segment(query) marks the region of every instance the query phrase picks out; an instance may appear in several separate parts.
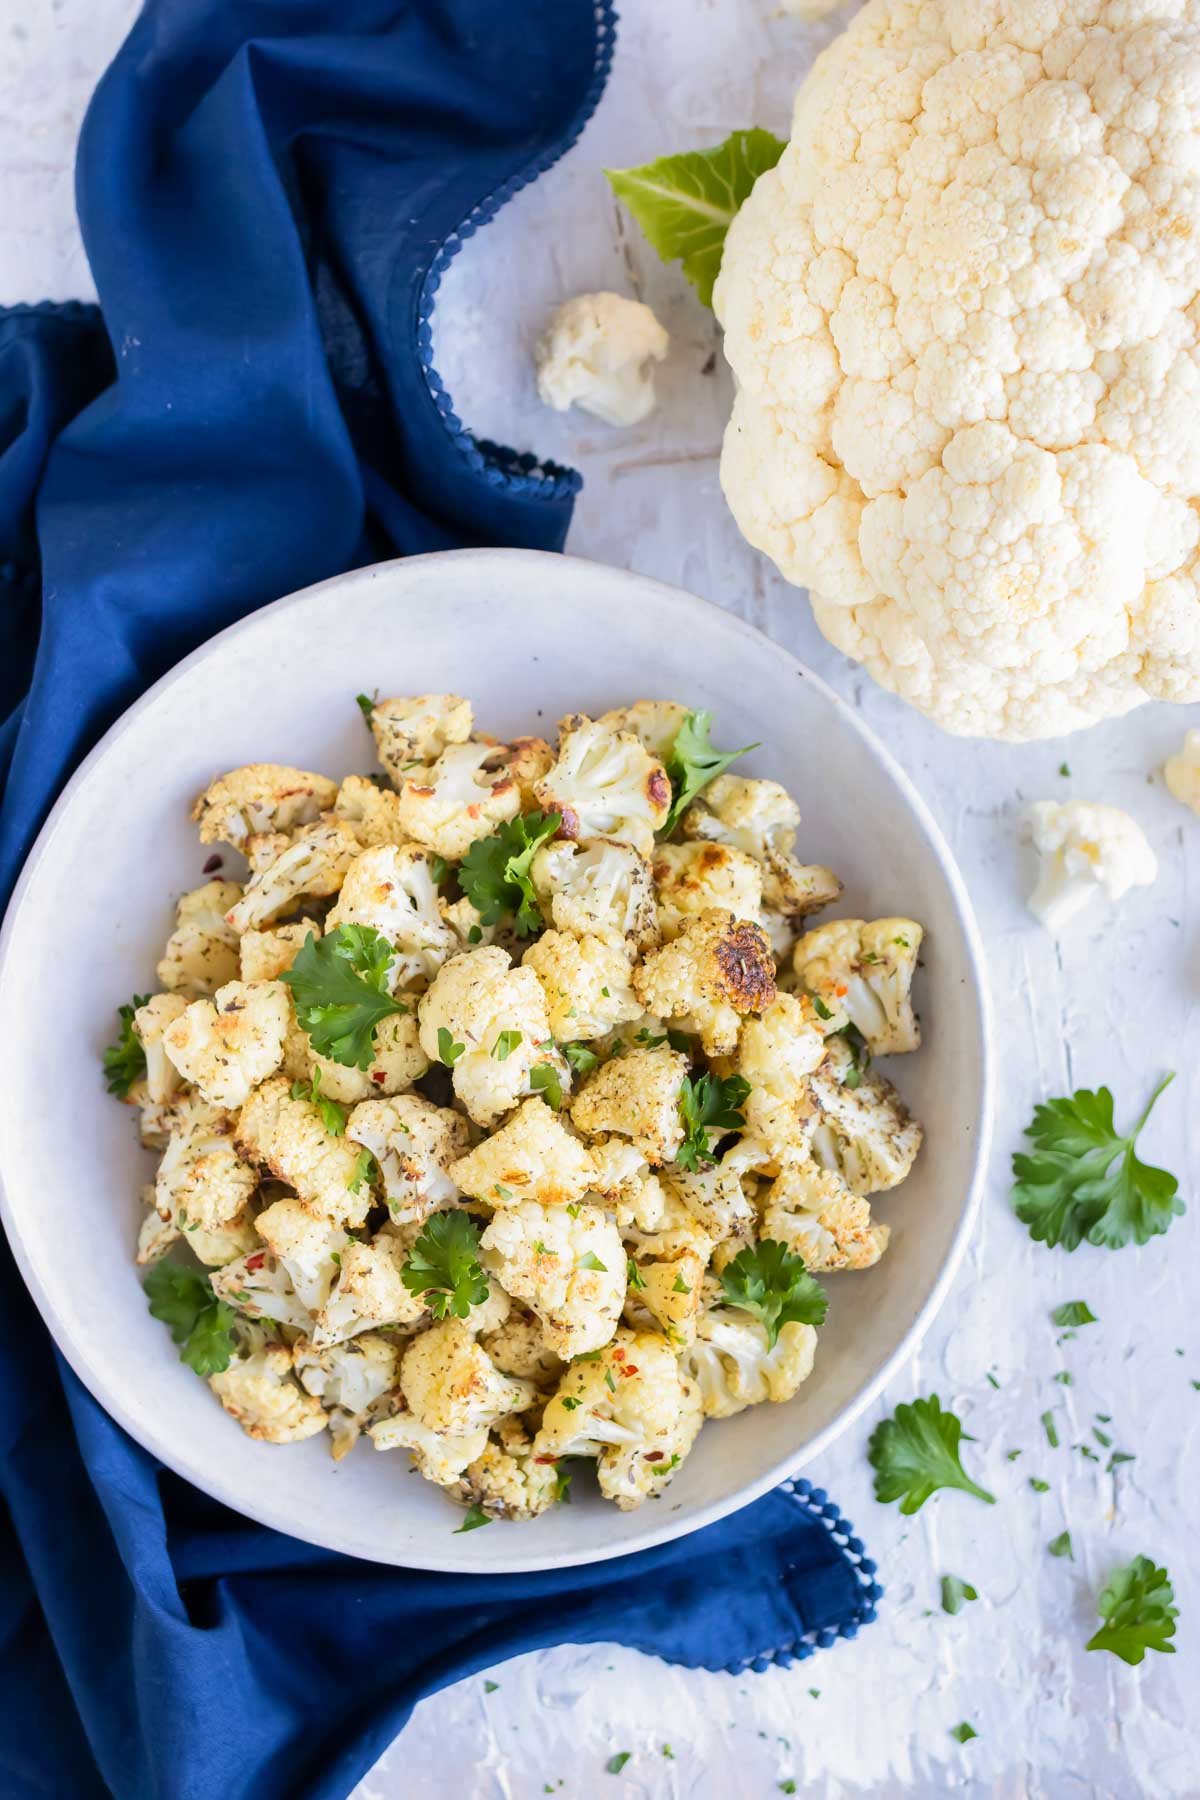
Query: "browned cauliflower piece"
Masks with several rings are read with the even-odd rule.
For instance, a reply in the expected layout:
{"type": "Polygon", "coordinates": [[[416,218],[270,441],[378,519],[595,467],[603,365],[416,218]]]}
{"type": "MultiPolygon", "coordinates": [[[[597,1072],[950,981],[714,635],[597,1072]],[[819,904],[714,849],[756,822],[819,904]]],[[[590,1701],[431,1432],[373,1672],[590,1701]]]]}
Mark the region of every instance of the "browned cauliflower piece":
{"type": "Polygon", "coordinates": [[[397,788],[415,764],[426,765],[435,761],[448,746],[465,743],[470,737],[473,719],[470,702],[453,694],[428,694],[412,697],[394,697],[374,702],[369,721],[380,762],[397,788]]]}
{"type": "Polygon", "coordinates": [[[672,1161],[686,1134],[678,1106],[684,1076],[690,1071],[689,1059],[682,1053],[663,1045],[634,1050],[601,1066],[583,1084],[571,1105],[571,1117],[577,1129],[586,1136],[605,1137],[611,1134],[630,1139],[648,1163],[658,1166],[672,1161]]]}
{"type": "Polygon", "coordinates": [[[325,898],[338,892],[352,862],[360,853],[360,845],[351,825],[332,816],[302,829],[283,850],[252,875],[241,899],[227,912],[227,922],[238,932],[267,926],[305,899],[325,898]]]}
{"type": "Polygon", "coordinates": [[[209,1231],[225,1225],[242,1213],[258,1186],[258,1172],[235,1148],[236,1116],[210,1104],[197,1095],[187,1098],[176,1111],[168,1144],[156,1176],[156,1204],[160,1215],[171,1220],[182,1231],[195,1224],[209,1231]]]}
{"type": "Polygon", "coordinates": [[[386,1202],[392,1218],[399,1223],[421,1223],[431,1212],[456,1202],[460,1191],[456,1171],[471,1139],[466,1121],[456,1111],[438,1106],[416,1093],[369,1100],[355,1106],[347,1125],[347,1138],[371,1152],[380,1170],[386,1202]]]}
{"type": "Polygon", "coordinates": [[[210,995],[239,973],[238,935],[226,921],[226,913],[241,900],[242,887],[231,881],[213,880],[182,896],[177,904],[176,923],[157,968],[157,978],[164,989],[191,997],[210,995]]]}
{"type": "Polygon", "coordinates": [[[803,916],[833,902],[840,896],[842,885],[835,874],[823,866],[799,864],[791,854],[801,814],[792,797],[776,782],[722,774],[689,807],[682,824],[684,837],[728,843],[750,854],[764,865],[763,895],[765,907],[790,917],[803,916]]]}
{"type": "Polygon", "coordinates": [[[605,1035],[619,1025],[639,1018],[643,1009],[631,985],[633,962],[631,953],[625,947],[607,943],[594,936],[576,936],[549,929],[524,954],[523,965],[534,970],[545,994],[551,1034],[560,1041],[588,1041],[605,1035]]]}
{"type": "Polygon", "coordinates": [[[435,1324],[412,1340],[405,1352],[400,1371],[400,1387],[410,1411],[423,1425],[437,1432],[458,1435],[493,1426],[506,1415],[523,1410],[537,1398],[533,1384],[502,1373],[493,1363],[467,1322],[451,1316],[435,1324]]]}
{"type": "Polygon", "coordinates": [[[715,908],[761,924],[763,868],[752,856],[734,847],[712,842],[695,842],[676,845],[666,844],[656,847],[651,863],[656,899],[658,924],[663,940],[674,940],[691,916],[715,908]]]}
{"type": "Polygon", "coordinates": [[[730,1054],[736,1046],[741,1017],[766,1010],[775,999],[774,965],[769,943],[761,927],[715,907],[688,918],[675,941],[649,953],[633,977],[633,987],[649,1013],[679,1022],[680,1028],[698,1033],[705,1053],[711,1056],[730,1054]]]}
{"type": "Polygon", "coordinates": [[[872,1222],[869,1200],[852,1192],[835,1170],[823,1168],[811,1159],[789,1165],[766,1193],[761,1219],[761,1236],[784,1243],[793,1254],[800,1256],[811,1273],[865,1269],[877,1262],[888,1245],[889,1227],[872,1222]]]}
{"type": "Polygon", "coordinates": [[[353,775],[345,778],[339,787],[333,809],[335,816],[349,824],[364,849],[390,844],[401,845],[406,841],[406,834],[400,822],[397,794],[393,789],[381,786],[371,778],[353,775]]]}
{"type": "Polygon", "coordinates": [[[533,1199],[545,1205],[566,1205],[581,1199],[593,1183],[594,1165],[587,1147],[564,1126],[555,1112],[538,1096],[527,1098],[506,1122],[448,1168],[450,1180],[465,1193],[498,1207],[533,1199]]]}
{"type": "Polygon", "coordinates": [[[167,992],[152,996],[134,1011],[133,1030],[142,1046],[146,1061],[145,1098],[150,1104],[158,1106],[170,1101],[181,1085],[181,1073],[166,1053],[164,1038],[167,1029],[187,1010],[188,1002],[184,994],[167,992]]]}
{"type": "Polygon", "coordinates": [[[293,1373],[291,1352],[280,1342],[268,1342],[258,1349],[236,1357],[225,1372],[209,1377],[209,1385],[227,1411],[252,1439],[276,1444],[302,1441],[326,1428],[329,1421],[319,1399],[303,1390],[293,1373]]]}
{"type": "Polygon", "coordinates": [[[301,1202],[338,1225],[361,1226],[371,1206],[371,1187],[358,1176],[359,1146],[329,1133],[317,1108],[306,1098],[293,1098],[287,1080],[274,1076],[252,1091],[238,1116],[236,1134],[238,1152],[248,1162],[257,1163],[294,1190],[301,1202]]]}
{"type": "Polygon", "coordinates": [[[545,1390],[557,1382],[565,1366],[563,1359],[547,1344],[541,1322],[533,1309],[513,1304],[505,1320],[493,1330],[480,1332],[480,1341],[494,1364],[503,1373],[532,1382],[540,1390],[545,1390]]]}
{"type": "Polygon", "coordinates": [[[520,809],[520,792],[516,778],[502,765],[502,752],[494,745],[471,742],[449,746],[431,766],[418,768],[404,777],[399,789],[399,818],[408,836],[416,843],[444,857],[455,860],[464,856],[476,840],[493,835],[498,825],[514,818],[520,809]]]}
{"type": "Polygon", "coordinates": [[[530,872],[543,912],[557,930],[580,936],[591,936],[641,952],[658,943],[654,888],[649,860],[630,845],[607,837],[579,841],[556,839],[537,850],[530,872]]]}
{"type": "Polygon", "coordinates": [[[165,1029],[161,1046],[178,1071],[212,1104],[233,1110],[244,1104],[253,1088],[280,1067],[289,1020],[288,995],[284,985],[275,981],[248,983],[233,981],[219,989],[214,999],[196,999],[165,1029]]]}
{"type": "Polygon", "coordinates": [[[561,835],[572,839],[611,838],[631,844],[645,856],[652,851],[655,833],[664,826],[671,803],[671,784],[662,763],[649,754],[635,734],[611,729],[582,715],[571,715],[561,720],[557,761],[536,787],[538,801],[544,812],[561,814],[561,835]]]}
{"type": "Polygon", "coordinates": [[[191,811],[202,843],[224,842],[241,849],[249,836],[270,832],[291,832],[314,821],[334,804],[338,784],[323,776],[285,765],[260,763],[240,767],[218,778],[197,799],[191,811]]]}

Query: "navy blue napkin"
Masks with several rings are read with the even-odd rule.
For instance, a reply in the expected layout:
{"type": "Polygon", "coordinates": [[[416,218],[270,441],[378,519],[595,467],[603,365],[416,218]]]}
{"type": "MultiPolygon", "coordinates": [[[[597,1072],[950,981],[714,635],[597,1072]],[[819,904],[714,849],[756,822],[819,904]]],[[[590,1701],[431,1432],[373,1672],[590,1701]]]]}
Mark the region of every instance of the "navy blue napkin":
{"type": "MultiPolygon", "coordinates": [[[[429,319],[439,278],[461,241],[575,140],[607,77],[616,21],[604,0],[151,0],[98,91],[81,135],[78,210],[102,306],[27,307],[0,313],[0,893],[7,894],[46,810],[79,757],[145,686],[212,633],[258,605],[345,568],[384,557],[476,542],[562,548],[578,476],[467,435],[431,365],[429,319]]],[[[578,1571],[487,1579],[384,1569],[332,1555],[251,1524],[181,1483],[126,1437],[50,1352],[44,1330],[7,1254],[0,1254],[0,1785],[5,1800],[114,1793],[122,1800],[340,1797],[386,1747],[423,1694],[513,1654],[556,1642],[618,1641],[687,1665],[741,1671],[808,1655],[874,1616],[874,1567],[824,1494],[799,1481],[682,1543],[578,1571]]]]}

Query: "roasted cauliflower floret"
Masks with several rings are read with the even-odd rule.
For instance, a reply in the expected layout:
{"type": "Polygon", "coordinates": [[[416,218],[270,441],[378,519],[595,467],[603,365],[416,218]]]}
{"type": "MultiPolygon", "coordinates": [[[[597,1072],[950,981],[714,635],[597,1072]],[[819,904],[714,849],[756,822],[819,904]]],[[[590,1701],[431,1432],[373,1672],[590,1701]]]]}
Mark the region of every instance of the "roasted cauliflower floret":
{"type": "Polygon", "coordinates": [[[545,932],[524,954],[523,965],[534,970],[545,994],[551,1035],[560,1041],[589,1040],[603,1036],[617,1026],[640,1017],[643,1008],[631,985],[633,963],[630,951],[592,936],[578,936],[552,930],[545,932]]]}
{"type": "Polygon", "coordinates": [[[809,1090],[809,1078],[825,1059],[828,1045],[812,1000],[781,993],[759,1018],[748,1019],[742,1024],[734,1066],[751,1088],[743,1104],[746,1134],[764,1145],[777,1169],[807,1150],[804,1127],[814,1109],[809,1090]]]}
{"type": "Polygon", "coordinates": [[[706,1230],[676,1190],[658,1175],[647,1175],[617,1199],[615,1204],[616,1222],[623,1239],[631,1246],[634,1255],[669,1260],[688,1252],[695,1253],[706,1266],[717,1238],[706,1230]]]}
{"type": "Polygon", "coordinates": [[[440,1433],[461,1436],[479,1428],[489,1428],[509,1414],[524,1410],[538,1397],[533,1384],[504,1374],[496,1368],[466,1321],[451,1316],[435,1324],[411,1341],[401,1362],[400,1387],[410,1412],[425,1426],[440,1433]]]}
{"type": "Polygon", "coordinates": [[[689,715],[689,708],[677,702],[641,700],[624,707],[613,709],[600,716],[596,723],[612,732],[633,733],[656,759],[665,765],[671,756],[679,731],[689,715]]]}
{"type": "Polygon", "coordinates": [[[310,1336],[314,1347],[322,1349],[376,1327],[391,1325],[410,1326],[422,1318],[426,1310],[421,1300],[406,1290],[400,1275],[408,1255],[404,1242],[384,1229],[369,1242],[351,1240],[342,1251],[337,1277],[325,1304],[317,1316],[310,1336]]]}
{"type": "Polygon", "coordinates": [[[832,903],[841,893],[842,885],[834,873],[823,866],[799,864],[792,854],[800,813],[792,797],[779,783],[723,774],[717,777],[689,807],[681,825],[685,838],[704,839],[730,844],[753,856],[764,865],[763,901],[766,908],[786,916],[802,916],[832,903]]]}
{"type": "Polygon", "coordinates": [[[305,1036],[305,1062],[302,1079],[309,1080],[319,1068],[322,1096],[349,1107],[375,1097],[388,1097],[405,1094],[428,1071],[430,1063],[420,1045],[418,1017],[414,1009],[384,1017],[374,1028],[371,1063],[366,1071],[315,1054],[305,1036]]]}
{"type": "Polygon", "coordinates": [[[615,838],[648,855],[653,846],[655,832],[664,826],[671,802],[671,784],[662,763],[648,753],[635,734],[611,730],[583,715],[571,715],[561,721],[558,754],[553,767],[534,790],[544,812],[561,814],[563,836],[574,839],[615,838]]]}
{"type": "Polygon", "coordinates": [[[267,926],[306,899],[321,899],[337,893],[351,864],[360,853],[360,845],[352,827],[344,820],[331,817],[302,829],[279,854],[253,874],[240,900],[226,913],[227,923],[239,932],[267,926]]]}
{"type": "Polygon", "coordinates": [[[757,923],[762,923],[763,866],[747,853],[732,846],[708,842],[693,842],[678,845],[666,844],[656,847],[651,864],[656,895],[658,924],[664,941],[676,938],[690,916],[714,908],[757,923]]]}
{"type": "Polygon", "coordinates": [[[256,1249],[217,1269],[212,1276],[212,1286],[217,1298],[234,1308],[246,1319],[269,1327],[287,1327],[304,1332],[310,1331],[313,1323],[312,1313],[296,1293],[287,1267],[260,1243],[256,1249]]]}
{"type": "Polygon", "coordinates": [[[213,999],[196,999],[164,1029],[161,1047],[179,1073],[213,1104],[234,1110],[244,1104],[253,1088],[280,1068],[289,1021],[289,999],[285,986],[276,982],[243,983],[235,980],[219,989],[213,999]]]}
{"type": "Polygon", "coordinates": [[[369,926],[380,932],[396,953],[386,976],[390,993],[430,979],[458,947],[452,928],[442,918],[428,853],[416,846],[386,844],[364,851],[349,867],[336,902],[326,919],[327,932],[343,925],[369,926]]]}
{"type": "Polygon", "coordinates": [[[869,1202],[851,1191],[836,1171],[824,1168],[811,1159],[790,1164],[779,1176],[765,1195],[761,1219],[761,1236],[784,1243],[791,1252],[801,1258],[811,1273],[866,1269],[878,1261],[887,1246],[890,1231],[886,1225],[872,1223],[869,1202]]]}
{"type": "Polygon", "coordinates": [[[817,1334],[813,1326],[792,1321],[782,1325],[775,1347],[769,1347],[767,1329],[756,1319],[740,1309],[717,1307],[701,1313],[694,1342],[684,1358],[684,1365],[702,1393],[704,1417],[724,1418],[764,1401],[783,1402],[791,1399],[811,1372],[815,1354],[817,1334]]]}
{"type": "Polygon", "coordinates": [[[258,1172],[235,1148],[236,1117],[194,1095],[181,1104],[176,1113],[168,1145],[158,1169],[156,1181],[156,1203],[159,1213],[183,1230],[190,1224],[212,1231],[240,1215],[258,1187],[258,1172]]]}
{"type": "Polygon", "coordinates": [[[754,1207],[742,1183],[748,1160],[744,1144],[739,1142],[719,1162],[699,1170],[689,1171],[676,1166],[663,1173],[663,1185],[694,1217],[708,1236],[715,1242],[742,1235],[752,1228],[755,1218],[754,1207]]]}
{"type": "Polygon", "coordinates": [[[893,1085],[877,1073],[859,1074],[857,1086],[848,1085],[845,1078],[854,1065],[852,1055],[841,1039],[831,1040],[829,1061],[811,1078],[811,1090],[818,1107],[811,1130],[812,1155],[824,1167],[839,1172],[850,1189],[861,1196],[890,1189],[906,1178],[921,1147],[922,1127],[911,1116],[893,1085]]]}
{"type": "Polygon", "coordinates": [[[483,1455],[488,1445],[488,1431],[483,1428],[458,1436],[436,1432],[425,1426],[409,1412],[401,1412],[371,1425],[367,1430],[376,1449],[408,1448],[412,1454],[413,1465],[424,1478],[442,1487],[454,1487],[468,1467],[483,1455]]]}
{"type": "Polygon", "coordinates": [[[201,843],[225,842],[241,849],[249,836],[271,832],[289,833],[316,820],[320,814],[334,805],[338,784],[323,776],[284,765],[261,763],[244,766],[219,777],[195,802],[191,817],[197,822],[201,843]]]}
{"type": "Polygon", "coordinates": [[[920,1027],[911,1002],[910,992],[924,929],[912,919],[886,918],[869,922],[851,919],[824,922],[803,936],[794,950],[794,967],[806,990],[833,1012],[846,1014],[875,1055],[906,1053],[920,1048],[920,1027]]]}
{"type": "Polygon", "coordinates": [[[687,1056],[662,1044],[652,1048],[636,1049],[599,1067],[584,1083],[571,1105],[572,1123],[586,1136],[616,1136],[628,1138],[650,1164],[657,1166],[672,1161],[686,1134],[678,1106],[682,1084],[690,1066],[687,1056]]]}
{"type": "Polygon", "coordinates": [[[318,1351],[302,1338],[292,1348],[293,1368],[305,1391],[317,1397],[328,1414],[333,1457],[340,1461],[353,1447],[360,1434],[364,1417],[397,1386],[401,1346],[376,1333],[365,1333],[355,1339],[318,1351]]]}
{"type": "Polygon", "coordinates": [[[358,1226],[365,1221],[371,1205],[370,1186],[359,1176],[359,1147],[328,1131],[317,1107],[307,1098],[293,1098],[287,1080],[274,1076],[252,1091],[238,1118],[236,1131],[238,1152],[249,1162],[258,1163],[294,1191],[301,1202],[337,1225],[358,1226]]]}
{"type": "Polygon", "coordinates": [[[619,1318],[625,1292],[626,1258],[618,1231],[599,1208],[582,1202],[576,1207],[542,1205],[532,1200],[499,1208],[480,1239],[480,1263],[514,1299],[526,1302],[542,1320],[546,1344],[565,1359],[591,1350],[609,1341],[619,1318]]]}
{"type": "Polygon", "coordinates": [[[315,928],[307,920],[280,925],[264,930],[249,929],[237,941],[240,954],[240,975],[243,982],[275,981],[292,966],[296,956],[315,928]]]}
{"type": "Polygon", "coordinates": [[[295,1200],[285,1198],[272,1202],[257,1216],[257,1235],[285,1270],[296,1294],[310,1313],[317,1313],[324,1305],[339,1271],[340,1259],[350,1239],[341,1227],[312,1212],[295,1200]]]}
{"type": "Polygon", "coordinates": [[[570,1085],[568,1067],[552,1041],[545,995],[533,969],[512,966],[508,953],[496,946],[485,946],[449,959],[419,1003],[420,1041],[427,1057],[450,1062],[455,1093],[475,1122],[489,1128],[531,1090],[530,1075],[537,1064],[550,1064],[558,1075],[564,1093],[570,1085]]]}
{"type": "Polygon", "coordinates": [[[660,1329],[677,1352],[692,1344],[703,1300],[703,1282],[706,1259],[695,1250],[685,1249],[675,1256],[662,1258],[649,1257],[643,1254],[631,1259],[624,1315],[634,1327],[649,1324],[660,1329]]]}
{"type": "Polygon", "coordinates": [[[538,737],[521,737],[513,740],[505,746],[502,767],[517,784],[519,795],[519,812],[538,811],[536,787],[553,765],[555,758],[553,749],[545,739],[538,737]]]}
{"type": "Polygon", "coordinates": [[[328,1420],[319,1400],[305,1392],[293,1375],[291,1352],[280,1343],[269,1342],[259,1349],[235,1359],[226,1371],[209,1377],[209,1385],[227,1412],[239,1422],[250,1438],[276,1444],[302,1441],[326,1428],[328,1420]]]}
{"type": "Polygon", "coordinates": [[[494,1364],[502,1373],[531,1382],[541,1391],[557,1383],[565,1366],[562,1358],[547,1344],[540,1320],[531,1309],[514,1305],[503,1322],[493,1330],[479,1332],[479,1340],[494,1364]]]}
{"type": "Polygon", "coordinates": [[[333,809],[335,816],[351,825],[362,849],[404,844],[407,836],[400,821],[398,796],[395,791],[368,777],[352,775],[345,778],[339,787],[333,809]]]}
{"type": "Polygon", "coordinates": [[[164,989],[191,997],[210,995],[239,973],[238,936],[224,916],[242,899],[242,887],[231,881],[213,880],[182,896],[177,904],[176,923],[157,968],[157,978],[164,989]]]}
{"type": "Polygon", "coordinates": [[[660,1334],[621,1329],[595,1360],[576,1361],[567,1371],[547,1408],[534,1444],[534,1455],[597,1457],[600,1492],[626,1511],[663,1491],[690,1450],[703,1420],[700,1392],[682,1370],[674,1352],[660,1334]]]}
{"type": "Polygon", "coordinates": [[[591,936],[615,945],[628,944],[640,952],[658,943],[658,930],[651,868],[648,859],[630,845],[605,837],[576,842],[562,838],[541,846],[534,858],[530,873],[543,910],[558,931],[591,936]]]}
{"type": "Polygon", "coordinates": [[[532,1199],[546,1206],[565,1206],[582,1198],[592,1185],[595,1171],[589,1149],[566,1129],[555,1112],[539,1097],[531,1097],[496,1131],[450,1166],[450,1177],[463,1192],[499,1208],[532,1199]]]}
{"type": "Polygon", "coordinates": [[[478,1506],[490,1519],[525,1520],[537,1517],[555,1503],[557,1496],[556,1458],[535,1454],[532,1438],[526,1433],[518,1435],[510,1433],[503,1444],[490,1439],[482,1454],[468,1466],[461,1480],[452,1488],[453,1497],[465,1506],[478,1506]]]}
{"type": "Polygon", "coordinates": [[[634,974],[632,986],[648,1011],[699,1034],[705,1052],[712,1057],[731,1053],[736,1046],[741,1017],[766,1010],[775,999],[774,965],[767,937],[760,926],[714,907],[688,918],[675,940],[650,953],[634,974]]]}
{"type": "Polygon", "coordinates": [[[446,749],[435,762],[404,777],[399,790],[399,818],[406,832],[416,843],[449,859],[462,858],[476,840],[492,835],[498,825],[514,818],[520,809],[520,792],[516,779],[501,764],[502,752],[494,745],[471,742],[454,745],[446,749]]]}
{"type": "Polygon", "coordinates": [[[430,694],[413,697],[395,697],[377,701],[371,709],[369,724],[376,743],[379,760],[397,789],[415,764],[427,765],[436,761],[449,746],[463,744],[469,739],[473,721],[473,712],[469,701],[453,694],[430,694]]]}
{"type": "Polygon", "coordinates": [[[458,1200],[460,1189],[452,1169],[467,1150],[470,1139],[466,1121],[452,1109],[439,1107],[416,1093],[367,1101],[356,1106],[347,1123],[347,1138],[371,1152],[382,1174],[385,1198],[392,1218],[399,1223],[421,1222],[434,1211],[458,1200]]]}
{"type": "Polygon", "coordinates": [[[151,1105],[162,1105],[169,1101],[182,1085],[179,1070],[167,1055],[163,1035],[188,1007],[188,1001],[182,993],[167,992],[154,995],[134,1011],[133,1030],[143,1049],[146,1065],[145,1098],[151,1105]]]}

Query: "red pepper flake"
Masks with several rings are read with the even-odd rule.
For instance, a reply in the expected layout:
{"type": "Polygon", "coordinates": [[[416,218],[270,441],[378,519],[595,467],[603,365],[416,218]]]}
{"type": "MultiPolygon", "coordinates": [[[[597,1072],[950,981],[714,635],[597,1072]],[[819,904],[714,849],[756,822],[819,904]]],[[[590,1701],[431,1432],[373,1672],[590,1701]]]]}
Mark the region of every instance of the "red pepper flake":
{"type": "Polygon", "coordinates": [[[645,1453],[644,1461],[652,1463],[664,1459],[665,1452],[659,1450],[645,1453]]]}
{"type": "Polygon", "coordinates": [[[381,1068],[370,1071],[370,1077],[371,1081],[380,1086],[386,1081],[386,1071],[381,1068]]]}
{"type": "Polygon", "coordinates": [[[214,853],[208,857],[202,868],[202,872],[206,874],[212,874],[223,867],[223,857],[218,853],[214,853]]]}
{"type": "Polygon", "coordinates": [[[259,1270],[264,1266],[266,1259],[266,1252],[261,1252],[253,1255],[248,1258],[245,1265],[247,1272],[254,1272],[259,1270]]]}
{"type": "Polygon", "coordinates": [[[558,1460],[557,1456],[549,1455],[539,1455],[534,1460],[539,1464],[556,1464],[558,1460]]]}

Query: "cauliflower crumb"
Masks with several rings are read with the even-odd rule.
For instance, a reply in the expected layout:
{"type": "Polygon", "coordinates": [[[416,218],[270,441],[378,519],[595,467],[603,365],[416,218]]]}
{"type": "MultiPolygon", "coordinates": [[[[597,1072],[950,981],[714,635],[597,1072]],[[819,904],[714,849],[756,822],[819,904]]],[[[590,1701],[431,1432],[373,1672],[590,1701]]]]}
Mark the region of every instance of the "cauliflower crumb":
{"type": "Polygon", "coordinates": [[[653,366],[666,356],[670,339],[647,305],[615,293],[602,291],[576,297],[559,304],[534,351],[539,397],[558,412],[576,405],[609,425],[627,427],[641,422],[655,409],[653,366]]]}
{"type": "Polygon", "coordinates": [[[1142,830],[1129,814],[1113,806],[1075,801],[1064,802],[1037,802],[1029,809],[1028,824],[1033,843],[1042,860],[1038,882],[1029,901],[1030,909],[1051,932],[1060,933],[1101,890],[1115,903],[1133,887],[1151,885],[1157,876],[1157,860],[1142,830]]]}

